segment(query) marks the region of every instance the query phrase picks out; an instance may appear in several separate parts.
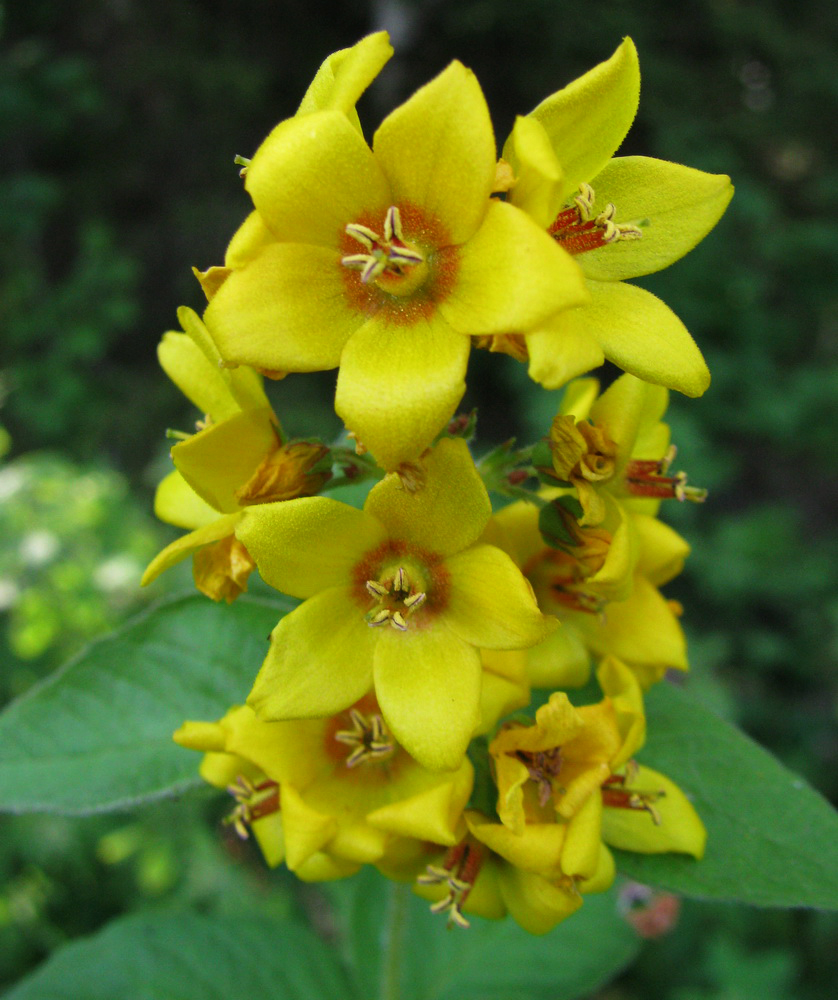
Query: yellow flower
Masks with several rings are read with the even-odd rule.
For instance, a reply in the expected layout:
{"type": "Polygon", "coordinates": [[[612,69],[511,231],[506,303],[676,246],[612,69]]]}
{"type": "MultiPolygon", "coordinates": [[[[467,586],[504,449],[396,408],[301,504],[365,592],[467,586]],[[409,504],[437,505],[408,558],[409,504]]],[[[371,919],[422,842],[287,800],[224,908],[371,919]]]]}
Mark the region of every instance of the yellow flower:
{"type": "Polygon", "coordinates": [[[383,720],[374,697],[369,694],[343,712],[325,719],[278,722],[261,722],[247,705],[231,709],[218,723],[187,722],[173,735],[177,743],[207,753],[200,773],[218,787],[229,787],[238,802],[231,818],[242,837],[252,827],[271,864],[284,860],[290,870],[308,880],[351,874],[360,864],[377,862],[394,849],[393,841],[408,837],[442,845],[454,845],[462,834],[462,813],[471,791],[473,770],[466,758],[455,772],[431,773],[420,766],[396,743],[383,720]],[[262,825],[269,812],[280,812],[270,828],[274,843],[269,843],[262,825]]]}
{"type": "Polygon", "coordinates": [[[678,787],[659,773],[637,765],[632,758],[645,742],[646,725],[640,686],[630,670],[613,657],[605,659],[596,674],[606,697],[597,704],[574,708],[563,692],[557,692],[537,711],[534,725],[506,724],[488,747],[495,764],[500,824],[487,825],[484,841],[518,867],[547,875],[590,876],[599,864],[600,840],[625,849],[652,852],[681,851],[701,857],[707,833],[690,804],[678,787]]]}
{"type": "Polygon", "coordinates": [[[555,548],[546,546],[539,530],[539,509],[529,502],[516,502],[495,514],[483,539],[507,551],[532,585],[541,610],[558,618],[562,626],[537,646],[527,650],[527,670],[531,684],[538,688],[577,687],[588,681],[591,658],[612,654],[628,664],[645,687],[660,679],[668,668],[687,670],[686,642],[676,607],[665,600],[658,588],[679,574],[690,547],[674,530],[646,513],[627,511],[622,503],[605,494],[607,517],[599,527],[574,526],[578,545],[555,548]]]}
{"type": "Polygon", "coordinates": [[[427,768],[457,769],[479,718],[482,667],[480,651],[518,649],[540,642],[556,625],[538,611],[531,589],[508,555],[493,546],[476,544],[491,514],[488,496],[463,440],[443,439],[424,460],[425,487],[412,494],[402,487],[399,477],[391,474],[372,489],[362,512],[328,498],[316,497],[248,508],[235,532],[255,558],[265,581],[305,602],[280,621],[248,702],[263,720],[327,716],[346,708],[373,686],[386,724],[400,744],[427,768]]]}
{"type": "MultiPolygon", "coordinates": [[[[623,282],[667,267],[691,250],[717,223],[734,192],[727,176],[709,174],[677,164],[640,156],[613,157],[637,113],[640,79],[637,52],[627,37],[611,58],[540,103],[527,117],[519,118],[502,152],[515,177],[507,201],[528,211],[578,263],[585,274],[591,303],[556,315],[516,345],[518,354],[526,350],[531,378],[553,389],[607,359],[644,380],[697,396],[705,391],[711,378],[699,349],[677,316],[650,292],[623,282]]],[[[494,349],[507,350],[501,342],[494,349]]]]}
{"type": "Polygon", "coordinates": [[[241,510],[247,505],[316,494],[330,477],[330,469],[321,467],[328,450],[320,444],[305,442],[283,444],[278,422],[264,393],[260,376],[248,368],[224,368],[218,350],[204,325],[193,311],[183,307],[178,314],[185,333],[171,332],[165,334],[157,350],[162,368],[204,415],[195,434],[186,436],[171,449],[176,469],[160,483],[155,498],[155,512],[161,520],[192,531],[163,549],[147,568],[142,581],[144,585],[189,554],[194,556],[194,577],[199,590],[214,599],[231,601],[245,589],[248,575],[255,565],[233,531],[241,510]]]}
{"type": "Polygon", "coordinates": [[[652,503],[629,503],[629,508],[656,514],[661,500],[674,498],[683,501],[703,502],[708,491],[689,486],[685,472],[667,475],[677,450],[670,443],[669,427],[660,420],[668,405],[668,391],[626,374],[617,379],[603,394],[598,395],[599,385],[597,379],[579,379],[568,385],[560,410],[551,427],[549,445],[552,457],[552,470],[542,470],[562,481],[570,482],[575,488],[583,511],[580,525],[598,525],[606,518],[608,494],[625,501],[643,497],[652,503]]]}
{"type": "MultiPolygon", "coordinates": [[[[537,935],[544,934],[578,910],[582,903],[582,892],[604,891],[614,879],[613,861],[609,852],[603,849],[600,865],[593,877],[587,880],[576,880],[560,873],[551,877],[518,867],[492,848],[490,829],[497,826],[477,810],[466,810],[465,817],[468,833],[459,843],[445,852],[430,852],[412,867],[416,870],[415,893],[433,902],[432,912],[447,915],[449,927],[469,927],[469,922],[465,914],[473,914],[486,919],[502,919],[509,914],[524,930],[537,935]]],[[[390,867],[381,867],[388,877],[401,878],[403,873],[390,867]]]]}
{"type": "Polygon", "coordinates": [[[370,149],[343,109],[313,110],[278,124],[249,162],[244,180],[258,214],[227,254],[228,275],[213,296],[204,318],[227,361],[279,372],[339,368],[335,405],[337,413],[388,471],[417,458],[449,420],[463,393],[471,336],[537,329],[558,311],[588,301],[582,276],[575,262],[524,212],[492,197],[497,157],[484,94],[472,73],[456,61],[384,120],[370,149]]]}

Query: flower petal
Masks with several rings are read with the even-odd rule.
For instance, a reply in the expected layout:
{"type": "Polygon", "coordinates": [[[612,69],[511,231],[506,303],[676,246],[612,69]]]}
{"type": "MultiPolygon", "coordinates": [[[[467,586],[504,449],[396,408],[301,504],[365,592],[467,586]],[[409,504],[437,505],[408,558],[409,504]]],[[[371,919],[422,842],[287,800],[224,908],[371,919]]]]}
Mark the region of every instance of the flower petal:
{"type": "Polygon", "coordinates": [[[363,696],[371,686],[374,649],[379,636],[368,624],[348,589],[335,587],[319,593],[282,618],[272,633],[269,652],[257,676],[247,702],[261,720],[270,721],[331,716],[343,710],[363,696]]]}
{"type": "Polygon", "coordinates": [[[479,538],[491,514],[491,506],[486,489],[470,455],[467,444],[460,439],[443,438],[423,460],[425,485],[414,493],[404,489],[398,476],[392,475],[386,477],[371,489],[363,510],[372,515],[386,527],[390,537],[407,541],[444,556],[461,551],[479,538]]]}
{"type": "Polygon", "coordinates": [[[335,400],[335,410],[385,469],[395,469],[403,462],[417,459],[451,417],[465,390],[465,376],[470,346],[468,338],[456,332],[438,315],[429,321],[421,320],[406,329],[376,316],[352,335],[342,353],[335,400]]]}
{"type": "Polygon", "coordinates": [[[391,201],[389,186],[369,147],[344,114],[338,111],[320,111],[286,120],[275,127],[256,152],[247,170],[245,185],[253,200],[255,207],[278,240],[336,248],[345,226],[371,211],[382,217],[391,201]]]}
{"type": "Polygon", "coordinates": [[[205,314],[205,321],[226,360],[277,371],[312,371],[337,367],[345,340],[364,322],[365,316],[347,307],[338,250],[288,243],[273,243],[251,263],[230,275],[210,302],[205,314]]]}
{"type": "Polygon", "coordinates": [[[270,407],[259,410],[239,412],[227,419],[212,425],[174,446],[171,451],[172,459],[181,475],[200,497],[217,510],[228,514],[240,509],[235,492],[247,483],[265,456],[280,446],[270,407]]]}
{"type": "Polygon", "coordinates": [[[604,354],[596,337],[588,330],[578,329],[571,325],[555,327],[550,325],[526,335],[526,344],[529,355],[529,377],[549,389],[560,388],[572,379],[603,364],[604,354]]]}
{"type": "Polygon", "coordinates": [[[380,545],[387,537],[385,530],[374,517],[329,497],[309,497],[252,506],[244,511],[236,534],[256,561],[263,579],[278,590],[299,598],[307,598],[327,588],[346,585],[350,582],[352,568],[366,553],[380,545]]]}
{"type": "Polygon", "coordinates": [[[286,860],[289,870],[294,871],[329,842],[337,831],[337,822],[335,818],[321,813],[310,807],[292,785],[284,785],[281,791],[284,841],[286,860]]]}
{"type": "Polygon", "coordinates": [[[476,646],[491,649],[517,649],[531,647],[544,640],[557,626],[556,620],[540,613],[530,585],[510,557],[499,549],[489,545],[476,545],[447,559],[445,564],[450,576],[450,595],[448,605],[440,616],[447,626],[463,640],[476,646]]]}
{"type": "Polygon", "coordinates": [[[603,622],[594,621],[585,631],[591,649],[598,656],[611,654],[633,667],[688,669],[686,643],[683,631],[673,610],[658,590],[640,574],[635,576],[633,593],[626,601],[608,603],[603,622]]]}
{"type": "Polygon", "coordinates": [[[572,624],[561,622],[559,628],[542,642],[528,651],[528,675],[532,686],[538,688],[577,688],[586,684],[590,676],[590,655],[582,638],[572,624]]]}
{"type": "MultiPolygon", "coordinates": [[[[639,101],[640,75],[636,49],[630,38],[626,38],[611,57],[542,102],[529,114],[544,126],[564,171],[563,198],[575,191],[582,182],[588,182],[601,171],[623,140],[635,116],[639,101]]],[[[511,162],[508,152],[508,143],[503,156],[511,162]]]]}
{"type": "Polygon", "coordinates": [[[689,396],[699,396],[709,387],[710,375],[701,352],[681,321],[667,306],[648,291],[626,283],[589,281],[588,286],[592,296],[590,305],[567,311],[556,317],[553,325],[564,330],[585,331],[597,337],[607,359],[643,380],[677,390],[689,396]]]}
{"type": "Polygon", "coordinates": [[[438,844],[452,845],[457,842],[459,825],[473,785],[473,767],[466,757],[459,770],[448,780],[439,781],[427,789],[409,797],[378,808],[368,814],[366,820],[370,825],[404,837],[412,837],[438,844]]]}
{"type": "Polygon", "coordinates": [[[595,190],[594,217],[612,202],[616,207],[616,222],[633,224],[642,228],[642,238],[635,240],[620,240],[580,256],[580,263],[587,277],[600,280],[614,281],[652,273],[668,266],[682,257],[707,235],[720,219],[734,193],[729,176],[712,174],[671,162],[643,157],[623,157],[612,159],[591,182],[595,190]]]}
{"type": "Polygon", "coordinates": [[[509,142],[516,161],[516,182],[506,198],[512,204],[524,211],[543,229],[547,229],[554,220],[562,205],[562,169],[543,126],[535,118],[519,116],[516,120],[509,142]]]}
{"type": "Polygon", "coordinates": [[[476,76],[456,60],[386,118],[374,136],[373,149],[390,182],[394,203],[411,203],[435,215],[449,233],[452,244],[461,244],[475,233],[487,208],[496,169],[495,143],[487,105],[476,76]]]}
{"type": "Polygon", "coordinates": [[[233,236],[227,248],[225,255],[225,267],[230,268],[241,268],[256,258],[267,246],[276,241],[276,237],[271,231],[257,211],[252,211],[233,236]]]}
{"type": "Polygon", "coordinates": [[[324,110],[337,110],[343,112],[360,132],[361,128],[354,105],[394,53],[387,32],[379,31],[363,38],[354,46],[334,52],[323,62],[305,94],[297,111],[298,116],[324,110]]]}
{"type": "Polygon", "coordinates": [[[177,539],[161,551],[146,568],[141,581],[142,586],[148,585],[165,571],[202,547],[233,534],[239,515],[235,514],[218,517],[215,511],[216,516],[215,520],[177,539]]]}
{"type": "Polygon", "coordinates": [[[502,896],[511,916],[526,932],[535,935],[544,935],[582,906],[582,896],[574,889],[568,888],[559,882],[552,882],[540,875],[522,870],[512,865],[505,865],[501,868],[500,879],[502,896]]]}
{"type": "Polygon", "coordinates": [[[460,249],[459,268],[452,292],[439,305],[440,312],[456,330],[469,335],[489,335],[513,332],[526,332],[541,325],[558,311],[582,304],[589,299],[582,271],[572,257],[568,254],[523,212],[511,205],[493,199],[479,229],[472,239],[460,249]]]}
{"type": "Polygon", "coordinates": [[[177,470],[173,470],[159,484],[155,493],[154,508],[155,515],[162,521],[182,528],[193,529],[209,524],[218,518],[219,512],[204,501],[187,483],[177,470]]]}
{"type": "Polygon", "coordinates": [[[479,722],[481,664],[479,652],[438,623],[428,629],[409,629],[403,634],[391,629],[381,632],[375,652],[374,674],[376,695],[385,720],[396,739],[420,764],[431,770],[455,770],[461,766],[469,741],[479,722]]]}
{"type": "Polygon", "coordinates": [[[675,530],[657,518],[645,514],[635,513],[631,516],[640,542],[640,554],[636,570],[644,575],[656,586],[661,586],[679,574],[690,551],[690,546],[675,530]]]}
{"type": "Polygon", "coordinates": [[[635,778],[625,787],[629,791],[636,789],[660,791],[664,793],[653,805],[661,820],[658,826],[646,810],[607,807],[603,811],[602,835],[605,842],[616,848],[643,853],[679,852],[689,854],[699,859],[703,856],[707,835],[703,823],[682,790],[664,775],[640,764],[635,778]]]}

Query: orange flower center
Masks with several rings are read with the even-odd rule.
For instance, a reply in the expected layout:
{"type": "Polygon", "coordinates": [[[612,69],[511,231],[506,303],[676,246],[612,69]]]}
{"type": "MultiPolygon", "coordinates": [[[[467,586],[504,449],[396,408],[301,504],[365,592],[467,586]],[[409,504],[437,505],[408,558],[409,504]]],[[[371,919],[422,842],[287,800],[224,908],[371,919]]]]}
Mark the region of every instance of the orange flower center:
{"type": "Polygon", "coordinates": [[[393,540],[385,543],[368,554],[353,570],[354,590],[359,604],[366,609],[366,622],[373,627],[389,626],[403,632],[414,626],[422,626],[447,604],[448,575],[439,556],[402,541],[393,540]]]}

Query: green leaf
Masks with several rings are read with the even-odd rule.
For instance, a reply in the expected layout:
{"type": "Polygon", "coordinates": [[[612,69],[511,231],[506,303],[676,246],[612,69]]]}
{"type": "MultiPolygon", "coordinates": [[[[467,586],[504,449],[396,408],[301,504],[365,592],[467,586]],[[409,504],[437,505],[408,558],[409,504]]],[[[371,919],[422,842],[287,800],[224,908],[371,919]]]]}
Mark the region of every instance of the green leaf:
{"type": "Polygon", "coordinates": [[[246,698],[267,649],[267,637],[280,616],[290,610],[291,604],[241,597],[233,606],[218,605],[197,594],[160,604],[127,624],[123,629],[91,644],[65,667],[6,708],[0,716],[0,811],[47,811],[78,814],[116,809],[181,791],[198,782],[198,755],[174,745],[170,734],[186,719],[213,720],[246,698]]]}
{"type": "Polygon", "coordinates": [[[696,898],[737,901],[766,906],[803,906],[838,909],[838,813],[820,795],[749,738],[671,684],[659,684],[647,694],[648,739],[637,759],[673,779],[691,799],[708,831],[708,846],[702,861],[674,855],[642,855],[615,850],[619,870],[637,880],[696,898]]]}
{"type": "Polygon", "coordinates": [[[282,997],[297,1000],[351,997],[346,977],[330,949],[304,928],[290,921],[273,921],[247,916],[216,918],[177,913],[137,915],[115,921],[98,934],[62,947],[35,972],[3,996],[8,1000],[180,1000],[232,1000],[236,998],[282,997]]]}
{"type": "Polygon", "coordinates": [[[399,998],[403,1000],[566,1000],[587,997],[629,963],[642,945],[636,934],[617,913],[615,893],[587,897],[580,910],[544,937],[535,937],[520,929],[512,920],[488,921],[473,916],[470,928],[447,930],[445,918],[431,913],[427,902],[411,894],[409,886],[389,883],[371,868],[344,882],[329,886],[329,893],[336,905],[345,958],[357,976],[357,992],[365,998],[399,998]]]}

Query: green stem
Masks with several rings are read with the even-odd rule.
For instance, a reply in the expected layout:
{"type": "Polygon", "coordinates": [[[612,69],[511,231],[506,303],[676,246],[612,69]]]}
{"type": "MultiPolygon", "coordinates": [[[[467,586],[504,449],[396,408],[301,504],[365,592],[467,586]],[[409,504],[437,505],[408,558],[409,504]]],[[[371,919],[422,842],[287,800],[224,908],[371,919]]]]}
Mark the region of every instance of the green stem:
{"type": "Polygon", "coordinates": [[[400,977],[407,920],[410,886],[406,884],[394,882],[391,887],[383,949],[380,1000],[400,1000],[400,977]]]}

